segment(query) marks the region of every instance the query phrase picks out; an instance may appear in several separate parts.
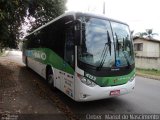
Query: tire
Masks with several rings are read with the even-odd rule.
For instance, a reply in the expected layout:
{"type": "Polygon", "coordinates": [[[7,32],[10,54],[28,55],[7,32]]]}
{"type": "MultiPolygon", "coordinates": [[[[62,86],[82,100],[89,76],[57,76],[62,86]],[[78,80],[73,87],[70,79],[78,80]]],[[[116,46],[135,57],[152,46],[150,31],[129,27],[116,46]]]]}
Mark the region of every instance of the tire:
{"type": "Polygon", "coordinates": [[[54,88],[54,76],[51,68],[48,68],[47,71],[47,77],[46,75],[47,82],[51,88],[54,88]]]}
{"type": "Polygon", "coordinates": [[[28,69],[28,60],[26,56],[25,60],[25,64],[28,69]]]}

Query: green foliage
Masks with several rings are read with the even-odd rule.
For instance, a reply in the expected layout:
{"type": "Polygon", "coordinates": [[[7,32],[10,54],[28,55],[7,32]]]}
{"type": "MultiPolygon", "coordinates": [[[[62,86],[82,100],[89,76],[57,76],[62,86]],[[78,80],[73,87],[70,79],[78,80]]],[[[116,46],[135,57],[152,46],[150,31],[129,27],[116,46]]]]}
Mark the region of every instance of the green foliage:
{"type": "Polygon", "coordinates": [[[134,35],[136,36],[143,37],[147,35],[145,32],[139,32],[134,35]]]}
{"type": "Polygon", "coordinates": [[[153,38],[154,35],[159,35],[157,33],[153,33],[153,30],[151,29],[146,29],[146,36],[149,38],[153,38]]]}
{"type": "Polygon", "coordinates": [[[24,22],[24,16],[26,15],[26,11],[27,7],[25,7],[25,2],[25,0],[24,1],[24,2],[20,2],[19,0],[0,0],[0,29],[1,27],[0,32],[0,48],[8,47],[15,48],[16,48],[17,42],[16,40],[19,36],[19,28],[22,22],[24,22]]]}
{"type": "Polygon", "coordinates": [[[33,30],[40,26],[45,24],[46,23],[50,21],[54,18],[62,14],[63,12],[64,14],[65,9],[64,4],[65,6],[66,0],[35,0],[31,2],[29,6],[29,15],[30,15],[34,18],[36,18],[34,22],[31,22],[32,27],[32,31],[33,30]]]}
{"type": "Polygon", "coordinates": [[[0,52],[0,56],[2,56],[4,52],[1,48],[0,52]]]}
{"type": "Polygon", "coordinates": [[[145,69],[137,68],[136,71],[140,73],[151,75],[160,76],[160,70],[154,69],[145,69]]]}
{"type": "Polygon", "coordinates": [[[18,40],[21,35],[22,37],[22,32],[21,34],[20,30],[25,22],[25,17],[30,18],[30,17],[35,18],[35,22],[31,22],[32,28],[32,30],[42,25],[56,17],[63,13],[65,10],[65,6],[66,0],[0,0],[0,42],[0,49],[4,48],[5,47],[16,48],[17,46],[18,40]]]}
{"type": "Polygon", "coordinates": [[[134,35],[137,36],[142,37],[146,37],[152,39],[153,39],[154,35],[159,35],[157,33],[153,33],[153,29],[146,29],[146,32],[139,32],[134,35]]]}

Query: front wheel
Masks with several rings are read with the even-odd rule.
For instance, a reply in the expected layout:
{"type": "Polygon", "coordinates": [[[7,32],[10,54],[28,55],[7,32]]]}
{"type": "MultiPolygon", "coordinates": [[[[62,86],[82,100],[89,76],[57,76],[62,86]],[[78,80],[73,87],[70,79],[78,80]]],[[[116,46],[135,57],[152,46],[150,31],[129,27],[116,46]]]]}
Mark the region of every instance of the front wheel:
{"type": "Polygon", "coordinates": [[[25,60],[25,64],[28,69],[28,58],[26,56],[25,60]]]}
{"type": "Polygon", "coordinates": [[[54,76],[51,68],[47,70],[47,81],[50,87],[53,88],[54,88],[54,76]]]}

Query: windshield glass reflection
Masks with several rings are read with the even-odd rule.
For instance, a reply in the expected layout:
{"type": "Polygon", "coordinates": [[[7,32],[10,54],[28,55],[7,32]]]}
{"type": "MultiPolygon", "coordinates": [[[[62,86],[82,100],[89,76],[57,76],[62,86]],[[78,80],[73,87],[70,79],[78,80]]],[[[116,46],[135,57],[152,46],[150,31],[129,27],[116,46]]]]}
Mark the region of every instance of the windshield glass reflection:
{"type": "Polygon", "coordinates": [[[116,53],[115,51],[116,59],[116,63],[115,63],[117,67],[126,66],[128,66],[134,63],[134,59],[133,46],[130,36],[130,32],[128,26],[126,25],[115,22],[111,22],[111,27],[112,25],[113,34],[115,43],[116,53]]]}
{"type": "Polygon", "coordinates": [[[126,25],[121,23],[115,22],[110,21],[101,19],[85,16],[79,18],[82,22],[82,45],[78,47],[78,60],[82,62],[83,63],[91,65],[95,67],[110,67],[108,68],[114,67],[118,67],[131,66],[134,62],[133,45],[131,40],[130,35],[129,27],[126,25]]]}
{"type": "MultiPolygon", "coordinates": [[[[108,38],[110,37],[111,33],[111,29],[109,21],[95,18],[86,17],[82,17],[81,20],[83,23],[83,42],[82,46],[79,46],[78,49],[79,60],[83,62],[94,66],[97,67],[100,65],[101,61],[101,57],[103,53],[105,46],[108,42],[108,38]],[[108,35],[107,33],[108,31],[108,35]]],[[[103,66],[104,67],[110,67],[114,65],[114,52],[113,40],[111,40],[111,49],[110,51],[108,46],[106,49],[106,55],[105,60],[103,66]],[[110,53],[111,51],[111,55],[110,53]]]]}

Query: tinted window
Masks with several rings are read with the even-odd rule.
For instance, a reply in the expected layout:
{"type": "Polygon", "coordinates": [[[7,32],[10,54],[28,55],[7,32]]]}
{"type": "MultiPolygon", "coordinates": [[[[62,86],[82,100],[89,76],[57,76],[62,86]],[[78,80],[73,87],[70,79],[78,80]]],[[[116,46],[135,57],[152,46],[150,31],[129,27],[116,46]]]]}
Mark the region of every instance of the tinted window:
{"type": "Polygon", "coordinates": [[[99,67],[103,62],[103,67],[112,67],[114,64],[114,46],[113,42],[111,38],[111,28],[110,24],[108,20],[105,20],[97,18],[84,16],[80,18],[83,24],[83,34],[82,32],[83,38],[83,44],[80,46],[78,46],[78,59],[82,62],[91,65],[95,67],[99,67]],[[111,50],[109,50],[109,44],[106,44],[109,42],[109,38],[111,41],[111,50]],[[111,51],[111,55],[110,53],[111,51]]]}
{"type": "Polygon", "coordinates": [[[67,62],[72,66],[74,66],[74,30],[73,25],[74,24],[70,23],[66,25],[65,32],[65,54],[64,58],[66,62],[67,62]]]}
{"type": "Polygon", "coordinates": [[[37,38],[37,33],[33,34],[27,37],[27,42],[26,40],[27,46],[28,49],[34,48],[36,48],[40,47],[40,39],[37,38]]]}
{"type": "Polygon", "coordinates": [[[52,50],[62,57],[64,57],[64,53],[65,39],[65,27],[67,26],[65,26],[67,22],[73,21],[73,16],[69,16],[62,18],[59,20],[43,28],[37,32],[31,35],[26,38],[27,39],[26,44],[27,42],[27,48],[35,48],[39,47],[48,48],[52,49],[52,50]]]}

